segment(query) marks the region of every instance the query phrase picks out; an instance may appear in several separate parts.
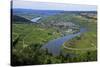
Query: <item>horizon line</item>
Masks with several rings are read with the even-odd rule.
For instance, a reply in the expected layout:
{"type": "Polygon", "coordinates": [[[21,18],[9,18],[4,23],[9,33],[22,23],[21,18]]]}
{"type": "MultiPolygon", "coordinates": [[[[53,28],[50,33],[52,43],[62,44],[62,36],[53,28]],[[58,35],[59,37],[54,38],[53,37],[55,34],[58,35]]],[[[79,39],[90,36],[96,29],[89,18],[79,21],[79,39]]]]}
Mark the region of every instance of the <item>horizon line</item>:
{"type": "Polygon", "coordinates": [[[25,8],[10,8],[13,9],[22,9],[33,10],[42,10],[46,11],[44,10],[56,11],[96,11],[97,13],[97,10],[58,10],[54,9],[56,10],[52,9],[37,9],[25,8]]]}

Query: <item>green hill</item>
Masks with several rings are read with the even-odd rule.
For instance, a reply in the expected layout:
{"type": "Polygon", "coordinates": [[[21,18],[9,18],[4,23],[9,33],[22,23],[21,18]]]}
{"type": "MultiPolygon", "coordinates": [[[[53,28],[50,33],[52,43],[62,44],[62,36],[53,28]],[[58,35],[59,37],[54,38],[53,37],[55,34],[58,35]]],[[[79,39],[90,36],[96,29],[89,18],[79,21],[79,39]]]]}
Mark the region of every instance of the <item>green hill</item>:
{"type": "Polygon", "coordinates": [[[17,16],[18,15],[13,15],[12,18],[12,23],[23,24],[24,23],[29,24],[30,23],[34,23],[29,20],[23,17],[17,16]]]}

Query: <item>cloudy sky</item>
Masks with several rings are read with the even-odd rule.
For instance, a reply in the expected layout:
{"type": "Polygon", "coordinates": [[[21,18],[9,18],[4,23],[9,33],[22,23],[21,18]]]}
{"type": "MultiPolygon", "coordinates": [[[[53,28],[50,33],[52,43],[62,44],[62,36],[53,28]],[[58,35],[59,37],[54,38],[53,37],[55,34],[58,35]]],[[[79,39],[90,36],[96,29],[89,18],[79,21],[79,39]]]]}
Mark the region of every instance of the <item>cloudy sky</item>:
{"type": "Polygon", "coordinates": [[[97,10],[97,6],[91,5],[85,5],[71,4],[58,3],[54,3],[50,2],[52,3],[48,2],[35,2],[31,1],[17,0],[13,0],[13,8],[18,8],[31,9],[45,10],[58,10],[71,11],[96,11],[97,10]]]}

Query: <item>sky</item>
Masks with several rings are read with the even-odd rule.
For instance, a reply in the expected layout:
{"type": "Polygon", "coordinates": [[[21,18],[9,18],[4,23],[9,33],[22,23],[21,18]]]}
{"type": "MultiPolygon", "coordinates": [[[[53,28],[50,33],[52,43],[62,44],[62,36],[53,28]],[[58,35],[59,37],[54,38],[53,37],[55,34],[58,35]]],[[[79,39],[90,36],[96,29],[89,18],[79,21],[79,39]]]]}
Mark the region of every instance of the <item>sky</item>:
{"type": "Polygon", "coordinates": [[[13,0],[13,8],[17,8],[30,9],[44,10],[58,10],[71,11],[96,11],[97,10],[97,6],[91,5],[83,5],[73,4],[59,3],[45,2],[39,2],[31,1],[17,0],[13,0]]]}

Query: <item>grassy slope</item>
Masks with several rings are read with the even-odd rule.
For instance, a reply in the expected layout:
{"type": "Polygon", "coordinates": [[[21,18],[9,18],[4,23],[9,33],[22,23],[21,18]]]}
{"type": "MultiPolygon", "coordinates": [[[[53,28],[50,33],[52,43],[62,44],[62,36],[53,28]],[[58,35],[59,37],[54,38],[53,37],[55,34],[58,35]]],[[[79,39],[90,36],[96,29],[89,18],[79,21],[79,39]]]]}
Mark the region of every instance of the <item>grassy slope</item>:
{"type": "Polygon", "coordinates": [[[83,33],[82,35],[78,36],[75,38],[74,38],[71,40],[65,43],[66,48],[67,47],[81,49],[90,48],[94,47],[95,50],[95,48],[97,43],[96,42],[96,35],[95,34],[91,32],[86,32],[88,33],[83,33]]]}
{"type": "Polygon", "coordinates": [[[33,64],[31,65],[36,64],[40,64],[55,63],[61,63],[60,57],[59,59],[57,59],[54,57],[50,55],[46,52],[44,51],[40,51],[41,46],[45,44],[43,43],[47,43],[49,40],[57,38],[60,36],[60,33],[56,32],[56,30],[52,28],[42,28],[36,25],[26,24],[13,24],[13,28],[12,32],[13,36],[12,34],[13,38],[11,39],[15,40],[13,41],[14,44],[12,45],[16,45],[12,48],[12,59],[13,57],[12,61],[12,65],[24,65],[33,64]],[[54,32],[55,32],[55,34],[51,34],[54,32]],[[15,41],[16,41],[16,43],[14,42],[15,41]],[[24,45],[23,43],[24,40],[24,45]]]}
{"type": "Polygon", "coordinates": [[[66,42],[63,44],[67,47],[74,48],[82,49],[86,48],[84,49],[89,48],[89,50],[71,50],[67,49],[62,46],[62,50],[67,53],[78,54],[78,58],[82,59],[86,59],[87,58],[83,56],[87,54],[87,56],[88,56],[91,58],[87,60],[92,60],[92,61],[97,59],[97,53],[96,55],[97,49],[96,50],[97,44],[97,28],[96,30],[97,26],[96,28],[97,24],[97,21],[94,19],[89,19],[85,17],[80,16],[76,16],[74,19],[78,20],[76,21],[82,21],[80,22],[79,22],[81,26],[87,28],[88,31],[72,39],[67,42],[66,42]],[[88,51],[89,53],[91,55],[88,55],[88,51]]]}
{"type": "Polygon", "coordinates": [[[13,24],[13,39],[15,39],[16,38],[14,33],[17,33],[15,34],[20,35],[19,38],[18,44],[16,45],[23,45],[23,41],[24,39],[24,43],[28,45],[33,44],[43,44],[47,42],[52,39],[56,38],[60,36],[60,33],[56,32],[57,31],[55,29],[49,28],[47,29],[39,27],[35,25],[27,24],[13,24]],[[55,34],[52,33],[54,33],[55,31],[55,34]]]}

